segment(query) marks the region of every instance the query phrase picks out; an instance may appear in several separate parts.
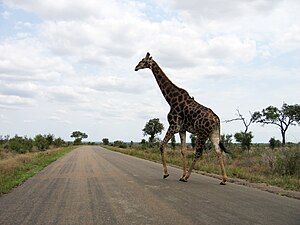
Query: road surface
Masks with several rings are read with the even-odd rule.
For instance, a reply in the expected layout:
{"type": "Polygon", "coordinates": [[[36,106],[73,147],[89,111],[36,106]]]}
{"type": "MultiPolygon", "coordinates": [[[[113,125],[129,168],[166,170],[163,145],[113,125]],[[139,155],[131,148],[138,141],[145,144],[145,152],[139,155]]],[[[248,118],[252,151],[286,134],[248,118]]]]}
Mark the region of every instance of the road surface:
{"type": "Polygon", "coordinates": [[[285,225],[300,224],[300,200],[284,197],[247,187],[229,183],[225,186],[219,185],[219,180],[193,173],[188,183],[178,182],[182,170],[174,168],[169,168],[170,176],[167,180],[162,180],[162,165],[114,152],[95,146],[89,146],[76,149],[45,168],[42,172],[31,178],[22,185],[6,195],[0,197],[0,225],[66,224],[75,225],[103,224],[107,225],[144,224],[151,224],[160,225],[167,224],[174,225],[178,224],[187,225],[192,224],[227,225],[239,224],[285,225]]]}

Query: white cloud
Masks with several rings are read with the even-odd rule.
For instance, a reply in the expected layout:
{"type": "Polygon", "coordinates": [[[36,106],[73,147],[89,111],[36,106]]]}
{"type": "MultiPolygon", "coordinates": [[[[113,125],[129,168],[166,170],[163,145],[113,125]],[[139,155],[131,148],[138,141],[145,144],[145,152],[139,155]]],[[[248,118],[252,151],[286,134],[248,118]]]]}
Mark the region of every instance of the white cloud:
{"type": "Polygon", "coordinates": [[[29,82],[19,83],[11,83],[1,82],[1,79],[0,81],[0,85],[1,89],[0,90],[0,94],[11,95],[24,97],[29,98],[33,98],[39,94],[40,94],[40,91],[38,87],[34,84],[29,82]]]}
{"type": "Polygon", "coordinates": [[[70,124],[72,123],[68,120],[62,119],[61,117],[57,116],[51,116],[50,115],[49,120],[61,123],[66,124],[70,124]]]}
{"type": "Polygon", "coordinates": [[[297,49],[299,50],[300,48],[300,24],[292,24],[292,25],[282,32],[280,36],[276,39],[274,41],[272,44],[272,48],[273,47],[280,50],[280,52],[284,52],[293,51],[297,49]]]}
{"type": "Polygon", "coordinates": [[[145,90],[144,85],[139,82],[134,81],[130,82],[123,77],[111,76],[103,76],[99,77],[93,76],[94,77],[84,78],[82,82],[85,86],[101,92],[103,91],[106,92],[118,92],[136,94],[143,92],[145,90]]]}
{"type": "Polygon", "coordinates": [[[63,61],[60,57],[56,56],[50,56],[45,48],[42,43],[37,40],[29,38],[24,39],[16,39],[6,40],[0,43],[0,52],[6,53],[0,55],[0,78],[4,80],[44,81],[50,81],[59,79],[61,75],[68,75],[73,73],[73,68],[67,62],[63,61]]]}
{"type": "Polygon", "coordinates": [[[0,94],[0,108],[5,109],[20,109],[20,108],[25,106],[29,106],[33,104],[33,100],[27,98],[19,97],[21,96],[8,95],[4,95],[0,94]]]}
{"type": "Polygon", "coordinates": [[[205,21],[206,20],[220,20],[220,18],[225,19],[233,19],[237,17],[246,16],[255,14],[257,15],[269,13],[277,6],[280,0],[273,1],[263,0],[255,0],[251,1],[245,0],[233,0],[228,2],[221,0],[210,0],[198,1],[196,0],[188,1],[172,0],[170,4],[176,9],[183,11],[187,17],[188,15],[199,20],[205,21]]]}
{"type": "Polygon", "coordinates": [[[236,62],[234,63],[243,62],[247,62],[251,61],[255,58],[257,54],[256,49],[256,44],[254,40],[247,40],[241,41],[238,37],[234,36],[219,36],[209,40],[208,43],[207,53],[211,58],[223,60],[226,62],[236,62]]]}

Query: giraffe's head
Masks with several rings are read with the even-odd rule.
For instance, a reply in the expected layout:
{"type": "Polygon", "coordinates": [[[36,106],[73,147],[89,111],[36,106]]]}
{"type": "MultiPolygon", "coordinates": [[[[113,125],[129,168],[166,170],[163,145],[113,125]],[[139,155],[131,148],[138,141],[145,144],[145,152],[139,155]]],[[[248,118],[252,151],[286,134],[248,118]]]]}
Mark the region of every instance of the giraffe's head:
{"type": "Polygon", "coordinates": [[[151,56],[150,58],[150,54],[148,51],[145,57],[145,58],[142,59],[135,68],[135,71],[137,71],[141,69],[147,68],[152,69],[152,63],[153,61],[151,56]]]}

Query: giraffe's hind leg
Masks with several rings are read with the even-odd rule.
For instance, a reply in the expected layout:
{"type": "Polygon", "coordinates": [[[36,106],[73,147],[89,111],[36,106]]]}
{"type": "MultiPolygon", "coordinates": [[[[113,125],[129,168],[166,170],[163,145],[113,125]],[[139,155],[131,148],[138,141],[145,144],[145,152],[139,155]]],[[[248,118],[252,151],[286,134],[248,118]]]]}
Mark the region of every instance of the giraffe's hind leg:
{"type": "Polygon", "coordinates": [[[223,153],[221,149],[219,143],[220,145],[220,133],[219,129],[215,129],[212,133],[210,137],[210,139],[212,143],[214,146],[216,152],[219,159],[220,166],[222,174],[222,180],[220,184],[221,185],[225,185],[227,180],[227,177],[224,164],[224,158],[223,153]]]}
{"type": "Polygon", "coordinates": [[[191,165],[190,165],[189,169],[184,177],[180,179],[180,181],[187,182],[188,178],[189,178],[196,163],[202,155],[202,153],[204,148],[205,140],[206,142],[207,138],[202,137],[199,135],[197,135],[196,146],[196,151],[195,156],[193,160],[191,165]]]}

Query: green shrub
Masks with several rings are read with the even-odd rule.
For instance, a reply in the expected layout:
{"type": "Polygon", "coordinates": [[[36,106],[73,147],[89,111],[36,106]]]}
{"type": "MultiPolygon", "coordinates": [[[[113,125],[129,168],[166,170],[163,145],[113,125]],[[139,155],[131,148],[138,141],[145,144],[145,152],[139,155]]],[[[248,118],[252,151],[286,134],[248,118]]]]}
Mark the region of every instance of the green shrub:
{"type": "Polygon", "coordinates": [[[53,141],[53,145],[56,147],[60,147],[64,145],[65,143],[65,141],[61,138],[57,138],[53,141]]]}
{"type": "Polygon", "coordinates": [[[276,140],[273,136],[269,141],[269,145],[271,149],[275,149],[276,147],[280,147],[281,145],[281,144],[280,140],[276,140]]]}
{"type": "Polygon", "coordinates": [[[299,149],[295,148],[291,149],[287,149],[282,151],[280,155],[279,153],[276,158],[274,171],[279,174],[284,176],[289,175],[298,177],[299,180],[300,176],[300,153],[299,149]]]}
{"type": "Polygon", "coordinates": [[[122,148],[127,148],[127,144],[120,140],[116,140],[118,141],[114,141],[114,146],[122,148]]]}
{"type": "Polygon", "coordinates": [[[251,146],[252,140],[253,137],[252,132],[246,132],[248,133],[240,132],[238,134],[237,132],[234,136],[237,142],[241,143],[241,145],[244,151],[246,148],[249,152],[251,146]]]}
{"type": "Polygon", "coordinates": [[[6,147],[10,150],[14,151],[18,153],[24,153],[32,151],[33,146],[33,142],[32,139],[26,137],[24,138],[17,135],[14,135],[16,136],[10,139],[9,138],[8,145],[6,147]]]}
{"type": "Polygon", "coordinates": [[[109,145],[109,139],[107,138],[103,138],[102,141],[104,145],[109,145]]]}
{"type": "Polygon", "coordinates": [[[38,150],[43,151],[44,151],[49,148],[49,142],[46,137],[44,134],[44,136],[40,134],[39,134],[35,136],[34,140],[34,144],[37,148],[38,150]]]}

